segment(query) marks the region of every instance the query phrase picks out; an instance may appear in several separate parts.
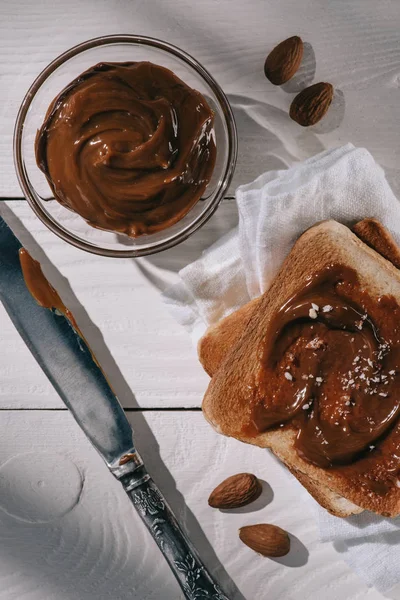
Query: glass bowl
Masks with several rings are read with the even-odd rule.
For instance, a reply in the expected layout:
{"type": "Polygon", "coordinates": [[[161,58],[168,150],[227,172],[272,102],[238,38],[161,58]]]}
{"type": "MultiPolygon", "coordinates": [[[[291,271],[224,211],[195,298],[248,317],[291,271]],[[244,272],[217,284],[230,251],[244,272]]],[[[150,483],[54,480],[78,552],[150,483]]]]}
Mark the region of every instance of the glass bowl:
{"type": "Polygon", "coordinates": [[[96,254],[113,257],[138,257],[162,251],[180,243],[202,226],[214,213],[227,190],[235,168],[237,153],[237,136],[235,122],[229,102],[220,87],[206,69],[191,56],[169,43],[147,37],[134,35],[111,35],[90,40],[75,46],[51,62],[32,84],[23,101],[18,114],[14,134],[14,158],[18,179],[25,196],[35,213],[50,230],[69,243],[83,250],[96,254]],[[201,199],[179,222],[159,232],[134,238],[117,233],[100,230],[88,225],[84,219],[54,200],[47,180],[36,164],[34,147],[36,133],[42,124],[49,105],[62,89],[85,70],[99,62],[144,61],[152,62],[170,69],[188,85],[202,93],[215,113],[215,134],[217,157],[213,175],[201,199]]]}

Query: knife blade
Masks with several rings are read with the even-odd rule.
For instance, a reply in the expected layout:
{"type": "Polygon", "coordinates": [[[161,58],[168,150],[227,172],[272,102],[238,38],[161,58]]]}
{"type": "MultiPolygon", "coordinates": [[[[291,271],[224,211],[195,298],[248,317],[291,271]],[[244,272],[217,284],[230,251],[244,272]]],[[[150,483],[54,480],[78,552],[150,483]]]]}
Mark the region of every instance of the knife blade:
{"type": "Polygon", "coordinates": [[[228,600],[200,559],[195,549],[178,523],[171,509],[147,471],[134,445],[132,429],[118,400],[111,388],[91,349],[67,311],[61,312],[54,306],[48,308],[39,305],[33,297],[26,284],[20,258],[21,244],[4,220],[0,216],[0,298],[13,323],[34,357],[89,440],[104,460],[112,474],[119,480],[166,559],[187,599],[205,599],[228,600]]]}
{"type": "Polygon", "coordinates": [[[101,369],[94,361],[86,343],[78,334],[68,319],[62,314],[43,308],[36,303],[26,285],[21,267],[19,253],[22,246],[2,218],[0,224],[0,298],[15,326],[28,347],[65,404],[71,411],[88,438],[103,457],[109,466],[114,466],[119,460],[121,455],[130,453],[133,448],[132,430],[101,369]]]}

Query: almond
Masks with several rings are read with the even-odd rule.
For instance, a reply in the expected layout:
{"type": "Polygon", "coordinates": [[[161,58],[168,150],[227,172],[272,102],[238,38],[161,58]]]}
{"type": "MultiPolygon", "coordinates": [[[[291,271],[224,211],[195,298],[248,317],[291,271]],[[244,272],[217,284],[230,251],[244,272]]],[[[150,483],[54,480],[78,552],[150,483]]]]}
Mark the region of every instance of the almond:
{"type": "Polygon", "coordinates": [[[258,524],[242,527],[239,531],[239,536],[242,542],[259,554],[268,557],[280,557],[286,555],[290,549],[290,539],[288,533],[279,527],[271,524],[258,524]]]}
{"type": "Polygon", "coordinates": [[[294,36],[283,41],[272,50],[266,59],[264,67],[264,71],[266,76],[271,83],[275,85],[282,85],[292,78],[299,68],[303,55],[303,43],[300,37],[294,36]]]}
{"type": "Polygon", "coordinates": [[[255,475],[247,473],[241,473],[228,478],[218,485],[210,495],[208,502],[211,507],[222,509],[231,509],[244,506],[252,502],[258,498],[263,490],[260,482],[255,475]]]}
{"type": "Polygon", "coordinates": [[[299,124],[304,127],[313,125],[320,121],[327,111],[332,101],[333,95],[333,86],[329,83],[321,82],[304,89],[294,98],[290,107],[290,117],[299,124]]]}

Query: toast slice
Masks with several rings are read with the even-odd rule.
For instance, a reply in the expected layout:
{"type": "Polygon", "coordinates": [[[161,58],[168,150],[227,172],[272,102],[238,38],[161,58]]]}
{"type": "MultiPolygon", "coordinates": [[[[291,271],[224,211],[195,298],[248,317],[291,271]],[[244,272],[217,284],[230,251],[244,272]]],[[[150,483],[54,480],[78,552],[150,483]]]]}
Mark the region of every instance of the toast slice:
{"type": "MultiPolygon", "coordinates": [[[[261,296],[248,303],[232,314],[210,327],[206,333],[199,342],[198,349],[199,358],[205,370],[211,377],[215,374],[227,352],[235,343],[260,303],[261,296]]],[[[309,476],[286,465],[308,491],[324,508],[336,517],[345,517],[362,512],[362,508],[333,492],[327,487],[321,484],[319,480],[314,480],[309,476]]],[[[368,245],[374,249],[397,267],[400,268],[400,251],[389,233],[380,222],[374,219],[369,218],[361,221],[354,226],[353,231],[368,245]]]]}
{"type": "MultiPolygon", "coordinates": [[[[262,298],[258,296],[230,315],[222,319],[217,323],[209,327],[206,333],[199,341],[197,350],[200,361],[204,369],[211,378],[215,374],[228,350],[234,345],[254,312],[256,312],[262,298]]],[[[388,230],[378,221],[372,218],[366,218],[356,224],[353,228],[353,232],[366,244],[393,264],[396,268],[400,269],[400,250],[388,230]]]]}
{"type": "MultiPolygon", "coordinates": [[[[358,489],[352,489],[328,470],[314,466],[299,457],[293,447],[295,432],[288,430],[271,430],[253,437],[247,437],[241,431],[244,419],[248,411],[245,389],[251,379],[253,368],[257,361],[257,343],[270,318],[286,299],[299,289],[307,276],[322,269],[331,262],[339,262],[357,270],[361,284],[373,295],[392,294],[400,300],[400,276],[396,268],[357,238],[349,229],[333,221],[328,221],[311,228],[298,241],[268,292],[251,302],[210,329],[199,343],[199,357],[207,372],[213,377],[203,403],[203,409],[206,417],[220,432],[263,447],[269,447],[286,465],[316,499],[330,512],[338,516],[348,516],[366,508],[385,515],[394,516],[400,512],[400,492],[385,499],[373,496],[367,497],[358,489]]],[[[364,239],[373,245],[377,230],[389,235],[377,222],[373,222],[372,235],[368,239],[369,223],[363,222],[364,239]]],[[[390,258],[390,251],[385,254],[390,258]]]]}

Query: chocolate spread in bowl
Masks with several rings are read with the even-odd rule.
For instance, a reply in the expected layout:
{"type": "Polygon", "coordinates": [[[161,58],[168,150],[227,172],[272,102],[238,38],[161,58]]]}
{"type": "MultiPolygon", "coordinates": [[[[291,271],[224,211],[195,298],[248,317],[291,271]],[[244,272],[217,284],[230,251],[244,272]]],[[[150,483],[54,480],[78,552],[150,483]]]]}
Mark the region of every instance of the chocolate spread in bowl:
{"type": "Polygon", "coordinates": [[[263,431],[275,427],[293,427],[297,430],[296,449],[301,457],[318,466],[331,469],[379,494],[383,494],[399,483],[400,467],[400,391],[398,386],[400,370],[400,308],[392,296],[384,296],[374,300],[360,287],[356,272],[347,267],[334,265],[310,280],[301,293],[289,299],[276,315],[265,337],[257,386],[257,399],[253,409],[253,421],[257,431],[263,431]]]}
{"type": "Polygon", "coordinates": [[[95,227],[124,233],[132,237],[156,232],[175,224],[197,203],[209,182],[215,165],[216,151],[213,126],[215,116],[202,94],[189,87],[168,69],[148,62],[128,62],[124,63],[101,63],[87,70],[66,87],[52,103],[36,139],[36,158],[39,166],[46,176],[55,197],[60,203],[79,214],[95,227]]]}

